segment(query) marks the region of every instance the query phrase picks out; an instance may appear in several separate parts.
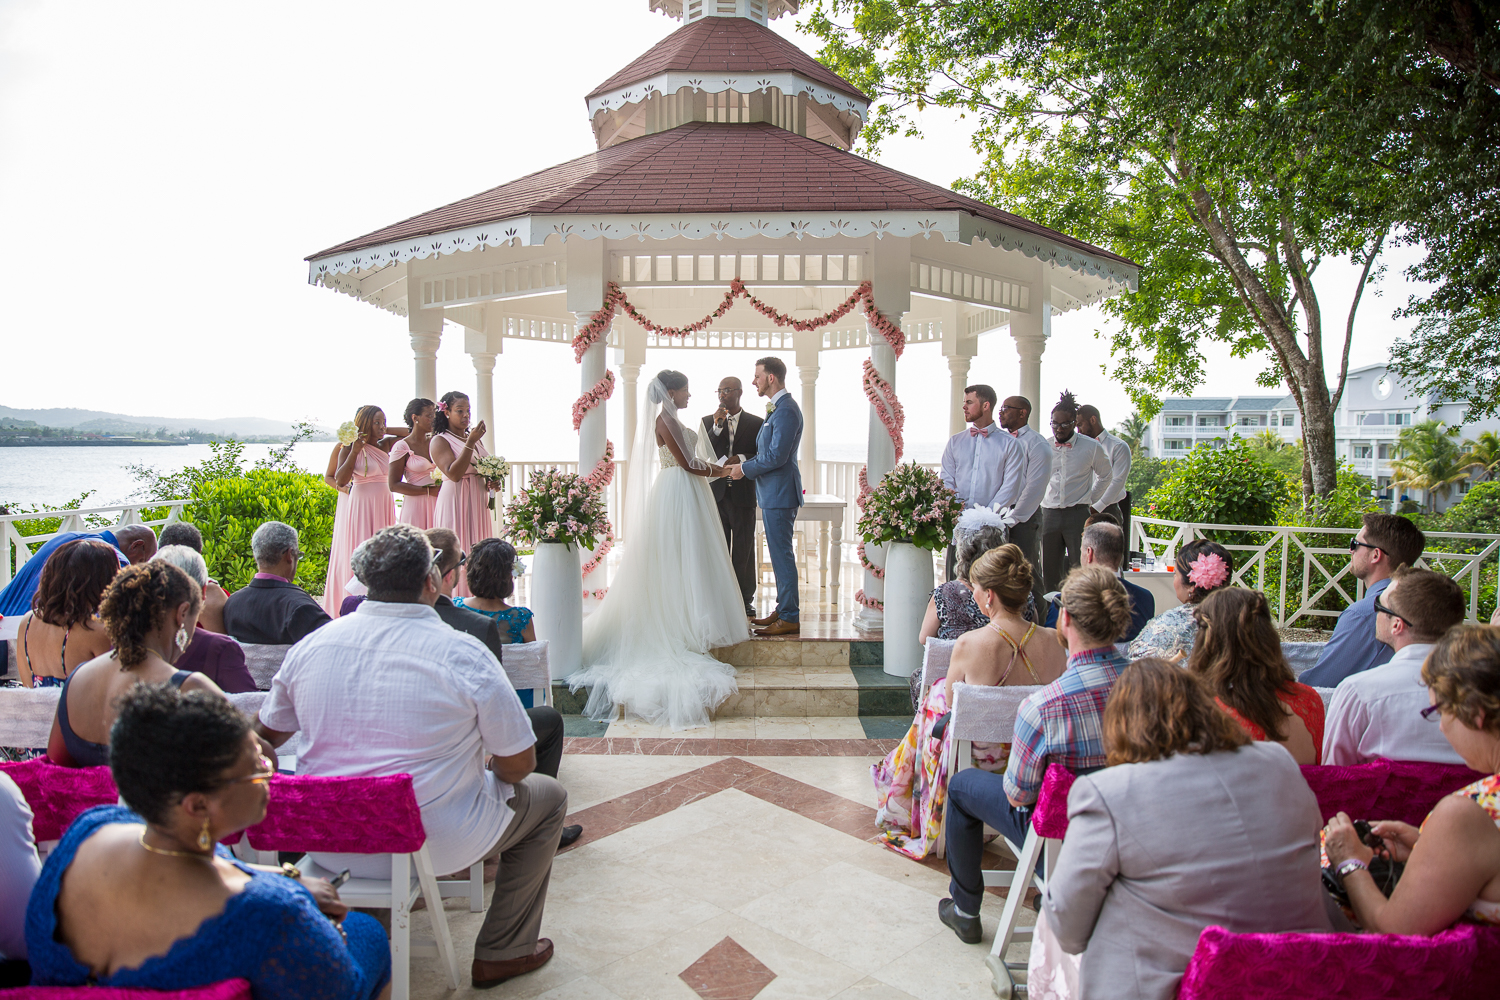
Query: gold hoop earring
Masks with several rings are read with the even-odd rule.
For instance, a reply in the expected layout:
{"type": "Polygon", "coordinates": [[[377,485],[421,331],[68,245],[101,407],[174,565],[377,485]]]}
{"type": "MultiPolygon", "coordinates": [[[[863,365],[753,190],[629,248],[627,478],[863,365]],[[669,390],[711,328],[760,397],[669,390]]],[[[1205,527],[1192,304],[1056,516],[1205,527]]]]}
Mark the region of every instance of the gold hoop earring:
{"type": "Polygon", "coordinates": [[[197,839],[197,845],[200,851],[206,852],[211,849],[213,842],[210,832],[210,821],[206,817],[197,839]]]}

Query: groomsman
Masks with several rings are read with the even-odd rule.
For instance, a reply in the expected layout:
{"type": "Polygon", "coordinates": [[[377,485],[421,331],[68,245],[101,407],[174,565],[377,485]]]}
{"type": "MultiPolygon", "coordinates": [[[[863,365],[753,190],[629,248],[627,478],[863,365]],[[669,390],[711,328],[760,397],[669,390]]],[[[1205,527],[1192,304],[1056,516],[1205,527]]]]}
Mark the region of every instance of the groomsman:
{"type": "Polygon", "coordinates": [[[1111,513],[1117,518],[1123,532],[1127,559],[1130,551],[1130,515],[1131,499],[1126,487],[1132,463],[1130,445],[1105,431],[1098,408],[1085,404],[1077,408],[1077,430],[1093,439],[1107,450],[1112,471],[1109,484],[1102,499],[1093,505],[1093,509],[1101,513],[1111,513]]]}
{"type": "MultiPolygon", "coordinates": [[[[711,483],[737,580],[742,593],[747,615],[754,618],[755,568],[756,486],[751,479],[715,478],[711,483]]],[[[718,464],[723,465],[732,456],[743,462],[757,455],[756,437],[763,423],[763,419],[741,409],[742,383],[737,377],[725,377],[718,386],[719,409],[702,420],[708,446],[718,464]]]]}
{"type": "Polygon", "coordinates": [[[1067,571],[1080,564],[1082,533],[1091,508],[1096,509],[1109,484],[1112,471],[1107,450],[1093,439],[1077,433],[1078,413],[1072,393],[1064,391],[1051,416],[1053,462],[1050,479],[1041,503],[1042,577],[1046,591],[1056,591],[1067,571]]]}
{"type": "MultiPolygon", "coordinates": [[[[943,452],[941,463],[941,478],[944,484],[955,491],[965,507],[991,507],[996,504],[1007,506],[1014,502],[1019,489],[1026,456],[1023,448],[1016,440],[994,423],[993,413],[997,400],[994,388],[981,384],[965,388],[963,415],[969,427],[950,438],[943,452]]],[[[945,557],[945,574],[948,581],[953,578],[955,563],[955,546],[950,542],[945,557]]]]}
{"type": "Polygon", "coordinates": [[[1052,474],[1053,448],[1050,442],[1028,425],[1033,406],[1025,396],[1013,396],[1005,399],[999,411],[1001,425],[1022,448],[1024,459],[1019,475],[1014,511],[1016,522],[1009,532],[1010,540],[1019,546],[1033,568],[1033,592],[1038,609],[1043,608],[1045,591],[1043,587],[1040,553],[1041,516],[1040,505],[1052,474]]]}

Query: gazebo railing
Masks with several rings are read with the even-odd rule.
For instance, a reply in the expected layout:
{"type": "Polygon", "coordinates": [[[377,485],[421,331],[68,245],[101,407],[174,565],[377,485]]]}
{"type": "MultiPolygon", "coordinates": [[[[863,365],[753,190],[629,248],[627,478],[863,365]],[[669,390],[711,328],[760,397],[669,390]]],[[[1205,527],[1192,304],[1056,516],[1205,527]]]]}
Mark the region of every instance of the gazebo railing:
{"type": "MultiPolygon", "coordinates": [[[[1131,550],[1154,556],[1159,566],[1172,566],[1179,548],[1200,538],[1215,541],[1236,555],[1232,583],[1266,592],[1278,627],[1305,617],[1336,619],[1343,609],[1363,597],[1364,585],[1350,573],[1350,554],[1347,542],[1360,529],[1193,523],[1131,515],[1131,550]]],[[[1500,573],[1500,534],[1426,532],[1427,547],[1416,566],[1443,572],[1459,582],[1466,592],[1468,620],[1487,620],[1496,600],[1496,580],[1500,573]]]]}
{"type": "Polygon", "coordinates": [[[14,572],[29,560],[33,551],[32,546],[39,546],[62,533],[109,529],[138,524],[156,527],[180,520],[182,509],[190,500],[175,500],[0,515],[0,588],[9,583],[14,572]],[[50,532],[22,535],[16,526],[17,522],[28,522],[55,518],[61,521],[57,529],[50,532]],[[167,516],[149,520],[142,517],[142,511],[155,511],[167,507],[167,516]]]}

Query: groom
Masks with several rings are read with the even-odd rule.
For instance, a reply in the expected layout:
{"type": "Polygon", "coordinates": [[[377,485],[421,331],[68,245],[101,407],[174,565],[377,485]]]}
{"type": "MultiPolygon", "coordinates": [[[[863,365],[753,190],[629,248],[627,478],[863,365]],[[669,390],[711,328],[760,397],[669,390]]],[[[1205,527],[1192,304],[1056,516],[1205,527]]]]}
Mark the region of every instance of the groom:
{"type": "Polygon", "coordinates": [[[753,479],[777,587],[777,607],[768,617],[753,620],[758,636],[797,635],[800,631],[798,577],[792,542],[793,525],[803,501],[800,472],[795,462],[804,424],[799,407],[785,389],[786,366],[779,358],[768,357],[757,360],[753,382],[760,396],[768,397],[767,416],[756,437],[757,456],[729,467],[732,480],[753,479]]]}

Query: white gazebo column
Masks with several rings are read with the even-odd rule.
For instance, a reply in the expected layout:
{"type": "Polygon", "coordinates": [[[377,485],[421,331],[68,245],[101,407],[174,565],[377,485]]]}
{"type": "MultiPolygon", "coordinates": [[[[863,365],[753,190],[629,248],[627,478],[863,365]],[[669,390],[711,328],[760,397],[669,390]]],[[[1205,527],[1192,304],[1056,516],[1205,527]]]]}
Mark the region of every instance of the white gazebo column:
{"type": "Polygon", "coordinates": [[[645,356],[645,331],[636,324],[626,323],[618,332],[619,345],[615,350],[614,361],[620,372],[622,384],[623,426],[623,441],[618,443],[616,449],[617,459],[629,461],[637,428],[638,404],[638,382],[645,356]]]}
{"type": "Polygon", "coordinates": [[[438,396],[436,373],[436,354],[440,344],[442,321],[441,311],[429,311],[419,316],[414,314],[410,317],[413,328],[410,332],[410,341],[414,358],[414,394],[418,397],[436,400],[438,396]],[[437,329],[420,331],[414,328],[420,319],[426,325],[435,325],[437,329]]]}
{"type": "Polygon", "coordinates": [[[474,418],[484,420],[487,429],[482,443],[490,454],[497,454],[493,375],[497,355],[503,351],[503,340],[499,331],[503,329],[503,324],[490,308],[484,311],[484,330],[465,325],[464,330],[465,351],[471,356],[476,376],[476,385],[474,397],[474,418]],[[488,330],[497,331],[492,337],[488,330]]]}
{"type": "Polygon", "coordinates": [[[949,300],[943,303],[942,314],[942,339],[943,353],[947,361],[950,373],[950,436],[961,432],[965,426],[962,409],[965,392],[968,382],[972,358],[977,352],[977,336],[968,335],[966,319],[960,315],[957,302],[949,300]]]}
{"type": "Polygon", "coordinates": [[[1050,337],[1052,308],[1044,271],[1043,287],[1031,295],[1030,311],[1024,312],[1010,311],[1010,331],[1015,341],[1019,359],[1019,395],[1026,397],[1032,403],[1032,411],[1028,422],[1033,429],[1042,434],[1043,416],[1049,409],[1041,398],[1041,358],[1050,337]]]}
{"type": "MultiPolygon", "coordinates": [[[[591,409],[584,415],[579,431],[579,474],[586,477],[604,456],[606,447],[606,422],[607,402],[602,402],[597,406],[591,409]]],[[[607,370],[607,350],[608,332],[605,336],[590,346],[583,355],[580,366],[580,395],[589,391],[604,377],[607,370]]],[[[593,318],[593,312],[575,312],[575,320],[580,328],[593,318]]]]}
{"type": "Polygon", "coordinates": [[[803,413],[804,425],[799,454],[799,466],[804,489],[810,494],[821,492],[817,459],[816,408],[816,385],[819,372],[819,357],[822,340],[821,331],[798,331],[794,338],[797,367],[800,385],[800,403],[803,413]]]}

